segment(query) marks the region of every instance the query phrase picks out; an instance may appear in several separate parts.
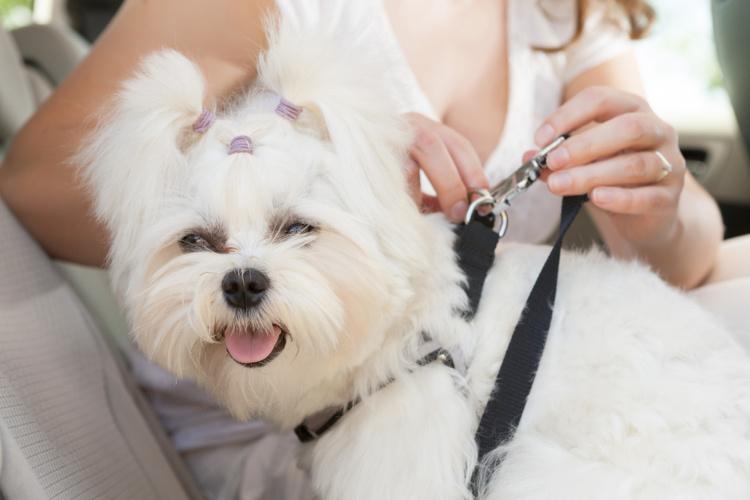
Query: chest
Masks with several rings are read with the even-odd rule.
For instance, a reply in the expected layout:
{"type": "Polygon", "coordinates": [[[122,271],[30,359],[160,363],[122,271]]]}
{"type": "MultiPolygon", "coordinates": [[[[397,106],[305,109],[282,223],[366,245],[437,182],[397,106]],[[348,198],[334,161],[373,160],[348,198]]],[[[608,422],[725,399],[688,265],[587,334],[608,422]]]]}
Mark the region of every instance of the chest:
{"type": "Polygon", "coordinates": [[[405,2],[385,0],[386,12],[394,33],[408,64],[437,117],[466,137],[476,149],[482,159],[486,160],[497,144],[503,131],[508,105],[509,85],[506,2],[502,0],[459,1],[451,0],[417,0],[405,2]]]}

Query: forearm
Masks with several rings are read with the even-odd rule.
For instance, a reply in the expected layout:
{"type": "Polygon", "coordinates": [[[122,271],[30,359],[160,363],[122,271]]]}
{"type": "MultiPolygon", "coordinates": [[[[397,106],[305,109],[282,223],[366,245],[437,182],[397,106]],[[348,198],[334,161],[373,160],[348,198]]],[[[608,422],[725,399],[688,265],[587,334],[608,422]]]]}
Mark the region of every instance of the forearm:
{"type": "MultiPolygon", "coordinates": [[[[17,137],[0,170],[0,196],[14,214],[51,257],[72,261],[88,265],[103,266],[106,254],[107,242],[106,232],[93,218],[89,209],[88,198],[79,185],[71,165],[54,158],[54,151],[44,150],[51,147],[43,141],[35,141],[32,127],[17,137]]],[[[58,144],[57,149],[65,147],[58,144]]]]}
{"type": "Polygon", "coordinates": [[[175,47],[194,60],[206,76],[207,104],[213,106],[246,87],[255,77],[255,59],[265,43],[262,19],[273,11],[273,0],[217,0],[210,2],[195,0],[161,0],[157,2],[142,0],[128,0],[86,58],[60,86],[15,138],[0,170],[0,196],[51,256],[84,264],[103,265],[107,249],[106,233],[91,215],[89,197],[82,187],[71,159],[82,142],[88,135],[123,81],[131,76],[144,56],[165,47],[175,47]]]}
{"type": "Polygon", "coordinates": [[[661,238],[648,241],[633,241],[616,229],[606,212],[593,206],[589,210],[611,254],[619,258],[642,260],[671,284],[686,289],[694,288],[704,280],[713,267],[723,235],[723,224],[717,204],[707,193],[697,186],[686,187],[679,201],[675,223],[671,229],[661,238]]]}

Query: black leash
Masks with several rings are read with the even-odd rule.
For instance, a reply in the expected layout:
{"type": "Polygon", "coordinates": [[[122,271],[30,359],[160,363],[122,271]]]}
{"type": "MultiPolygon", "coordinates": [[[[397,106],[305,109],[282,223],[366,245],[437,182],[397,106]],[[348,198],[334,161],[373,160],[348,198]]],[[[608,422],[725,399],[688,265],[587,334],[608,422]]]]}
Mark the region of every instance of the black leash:
{"type": "MultiPolygon", "coordinates": [[[[524,310],[512,336],[496,378],[494,390],[482,416],[475,438],[478,446],[478,463],[480,464],[487,454],[512,438],[513,432],[520,422],[544,349],[551,321],[555,300],[562,242],[567,231],[587,199],[586,195],[563,198],[560,226],[558,237],[527,299],[524,310]]],[[[482,261],[486,267],[483,275],[473,274],[471,268],[462,267],[467,273],[469,287],[467,291],[472,309],[467,316],[472,317],[479,302],[474,297],[480,295],[486,273],[493,262],[484,263],[487,253],[490,249],[494,258],[494,249],[489,233],[478,237],[475,232],[495,233],[484,224],[472,221],[457,230],[458,238],[456,248],[460,262],[482,261]]],[[[477,468],[472,479],[472,490],[477,493],[477,468]]]]}

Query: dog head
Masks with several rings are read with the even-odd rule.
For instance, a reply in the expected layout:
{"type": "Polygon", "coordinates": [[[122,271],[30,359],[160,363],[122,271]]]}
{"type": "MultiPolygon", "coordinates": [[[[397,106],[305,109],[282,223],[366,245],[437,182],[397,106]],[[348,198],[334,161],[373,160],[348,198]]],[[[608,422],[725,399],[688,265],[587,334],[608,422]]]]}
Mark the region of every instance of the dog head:
{"type": "Polygon", "coordinates": [[[175,51],[162,51],[146,58],[136,76],[124,84],[112,110],[79,157],[99,215],[111,232],[110,270],[129,315],[137,345],[152,359],[178,376],[194,378],[211,389],[239,419],[259,415],[287,426],[322,407],[347,401],[353,373],[368,359],[387,347],[389,324],[400,321],[414,300],[416,283],[430,273],[424,222],[408,195],[401,170],[402,158],[410,137],[400,119],[395,91],[383,78],[390,65],[377,45],[366,45],[357,25],[334,37],[323,29],[281,23],[269,31],[269,50],[260,61],[257,85],[242,101],[213,120],[205,113],[203,76],[195,65],[175,51]],[[303,109],[299,117],[277,112],[280,96],[303,109]]]}

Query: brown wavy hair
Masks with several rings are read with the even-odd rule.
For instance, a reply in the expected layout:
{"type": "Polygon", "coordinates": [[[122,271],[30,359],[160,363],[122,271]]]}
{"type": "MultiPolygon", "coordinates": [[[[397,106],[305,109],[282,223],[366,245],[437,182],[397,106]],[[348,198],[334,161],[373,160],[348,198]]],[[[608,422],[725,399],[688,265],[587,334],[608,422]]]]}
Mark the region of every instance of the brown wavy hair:
{"type": "Polygon", "coordinates": [[[621,22],[628,31],[630,38],[634,40],[643,38],[649,33],[656,16],[654,8],[645,0],[576,0],[577,12],[576,27],[573,37],[564,45],[557,47],[539,47],[538,50],[553,52],[563,50],[580,39],[584,31],[585,22],[592,4],[596,2],[605,4],[610,19],[614,22],[621,22]]]}

